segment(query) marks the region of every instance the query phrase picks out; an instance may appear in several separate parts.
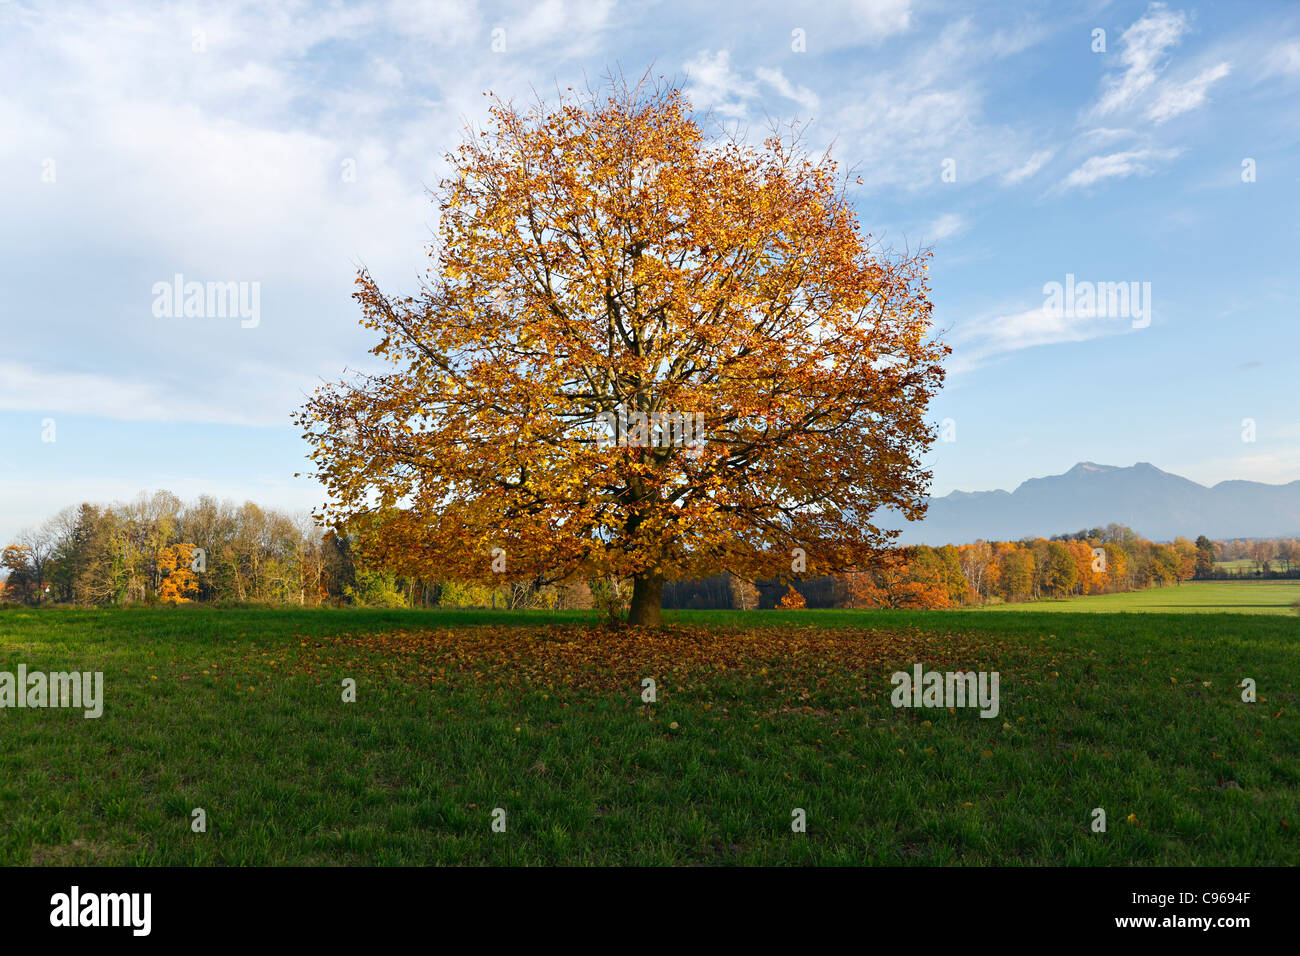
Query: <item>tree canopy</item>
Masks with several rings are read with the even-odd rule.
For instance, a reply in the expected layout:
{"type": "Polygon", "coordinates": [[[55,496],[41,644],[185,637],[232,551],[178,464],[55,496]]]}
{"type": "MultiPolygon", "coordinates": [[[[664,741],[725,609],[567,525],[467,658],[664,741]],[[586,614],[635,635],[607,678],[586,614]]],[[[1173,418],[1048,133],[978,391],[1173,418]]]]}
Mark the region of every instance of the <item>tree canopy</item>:
{"type": "Polygon", "coordinates": [[[592,573],[633,578],[632,622],[656,623],[664,578],[730,571],[747,580],[790,572],[792,551],[803,555],[809,575],[857,566],[895,535],[874,518],[883,509],[919,518],[930,476],[920,459],[934,437],[924,418],[948,349],[932,339],[926,254],[884,254],[863,234],[832,159],[807,155],[795,129],[755,147],[736,137],[708,138],[679,89],[642,80],[523,109],[493,98],[488,125],[447,156],[451,172],[433,192],[439,215],[430,269],[418,295],[388,296],[365,269],[356,278],[363,323],[380,339],[371,351],[387,368],[320,387],[296,416],[331,500],[320,513],[328,523],[375,516],[366,544],[386,567],[488,580],[495,574],[547,582],[592,573]]]}

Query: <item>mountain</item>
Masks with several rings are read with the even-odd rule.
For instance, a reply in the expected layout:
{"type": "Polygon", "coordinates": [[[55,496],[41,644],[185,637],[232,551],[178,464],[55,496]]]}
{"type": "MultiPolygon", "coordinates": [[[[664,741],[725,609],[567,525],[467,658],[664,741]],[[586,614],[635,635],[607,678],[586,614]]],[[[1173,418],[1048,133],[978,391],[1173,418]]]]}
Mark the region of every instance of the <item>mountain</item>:
{"type": "Polygon", "coordinates": [[[1027,480],[1013,491],[955,492],[930,501],[925,520],[905,525],[899,541],[904,544],[959,544],[979,540],[1015,540],[1029,536],[1049,536],[1117,523],[1127,525],[1140,535],[1162,542],[1181,535],[1193,538],[1202,533],[1212,538],[1276,537],[1300,534],[1300,480],[1281,486],[1232,479],[1207,487],[1144,462],[1125,468],[1082,461],[1063,474],[1027,480]]]}

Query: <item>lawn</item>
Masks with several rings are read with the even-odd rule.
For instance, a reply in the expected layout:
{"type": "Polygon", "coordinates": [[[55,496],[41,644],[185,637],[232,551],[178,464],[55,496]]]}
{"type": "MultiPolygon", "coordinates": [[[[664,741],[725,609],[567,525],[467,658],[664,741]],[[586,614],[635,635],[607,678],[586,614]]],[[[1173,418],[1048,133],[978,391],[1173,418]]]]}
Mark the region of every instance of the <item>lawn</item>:
{"type": "MultiPolygon", "coordinates": [[[[1245,574],[1253,574],[1260,569],[1258,563],[1252,559],[1246,558],[1215,561],[1214,565],[1216,569],[1245,574]]],[[[1271,563],[1275,570],[1280,570],[1285,566],[1283,562],[1275,560],[1271,563]]]]}
{"type": "MultiPolygon", "coordinates": [[[[1300,580],[1191,581],[1172,586],[1136,591],[994,606],[1000,611],[1136,612],[1185,613],[1283,614],[1296,617],[1295,602],[1300,601],[1300,580]]],[[[988,606],[977,610],[986,611],[988,606]]]]}
{"type": "Polygon", "coordinates": [[[213,864],[1300,864],[1299,624],[1279,616],[1190,614],[1062,615],[1026,612],[680,612],[662,633],[604,632],[583,614],[162,608],[108,611],[0,610],[0,670],[103,670],[106,702],[97,721],[68,710],[0,709],[0,864],[213,864]],[[1000,714],[988,720],[969,709],[893,709],[889,674],[918,662],[932,668],[1000,671],[1000,714]],[[1258,703],[1243,703],[1238,685],[1245,676],[1258,682],[1258,703]],[[1096,806],[1107,811],[1107,832],[1089,830],[1096,806]],[[206,810],[208,832],[191,832],[193,809],[206,810]],[[646,676],[657,681],[657,703],[640,699],[646,676]],[[357,702],[342,702],[343,679],[357,681],[357,702]],[[791,832],[794,809],[806,811],[807,833],[791,832]],[[505,810],[505,833],[491,829],[496,808],[505,810]]]}

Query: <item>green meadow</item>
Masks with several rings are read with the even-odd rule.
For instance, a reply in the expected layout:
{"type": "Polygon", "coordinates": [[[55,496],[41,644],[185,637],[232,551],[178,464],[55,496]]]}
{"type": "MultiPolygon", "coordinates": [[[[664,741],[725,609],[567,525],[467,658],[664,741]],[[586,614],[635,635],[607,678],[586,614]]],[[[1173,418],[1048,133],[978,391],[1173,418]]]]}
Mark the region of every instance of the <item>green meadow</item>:
{"type": "MultiPolygon", "coordinates": [[[[999,611],[1062,611],[1096,613],[1135,612],[1152,613],[1212,613],[1297,615],[1296,603],[1300,601],[1300,580],[1190,581],[1174,586],[1127,592],[992,606],[999,611]]],[[[990,607],[982,607],[975,610],[988,611],[990,607]]]]}
{"type": "Polygon", "coordinates": [[[673,612],[664,631],[609,631],[585,613],[174,608],[0,610],[0,671],[103,671],[103,717],[91,720],[70,709],[0,709],[0,863],[8,865],[502,865],[507,864],[1300,865],[1300,619],[1280,613],[1291,592],[1284,585],[1185,585],[1147,594],[1083,599],[1106,614],[1057,614],[1073,601],[973,612],[673,612]],[[999,711],[987,719],[971,708],[894,708],[890,675],[920,662],[928,669],[998,671],[999,711]],[[1255,681],[1256,702],[1242,701],[1244,678],[1255,681]],[[193,829],[196,809],[203,810],[206,832],[193,829]]]}

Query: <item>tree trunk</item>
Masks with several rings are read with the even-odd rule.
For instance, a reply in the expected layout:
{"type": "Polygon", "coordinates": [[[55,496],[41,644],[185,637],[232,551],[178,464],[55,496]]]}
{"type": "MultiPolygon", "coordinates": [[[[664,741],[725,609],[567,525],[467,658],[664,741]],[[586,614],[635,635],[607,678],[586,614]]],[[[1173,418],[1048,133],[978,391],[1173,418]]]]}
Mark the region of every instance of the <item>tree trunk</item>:
{"type": "Polygon", "coordinates": [[[656,627],[662,625],[662,614],[661,609],[664,580],[662,574],[656,571],[647,571],[635,577],[628,619],[630,625],[656,627]]]}

